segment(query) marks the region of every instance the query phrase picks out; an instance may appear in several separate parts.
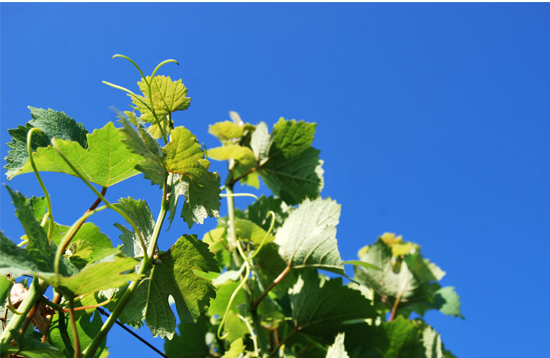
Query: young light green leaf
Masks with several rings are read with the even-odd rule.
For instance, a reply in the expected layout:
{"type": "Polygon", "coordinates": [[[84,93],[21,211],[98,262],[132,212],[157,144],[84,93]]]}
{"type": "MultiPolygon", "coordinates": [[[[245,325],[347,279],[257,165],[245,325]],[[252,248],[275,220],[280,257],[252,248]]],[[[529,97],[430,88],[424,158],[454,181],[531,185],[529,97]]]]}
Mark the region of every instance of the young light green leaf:
{"type": "Polygon", "coordinates": [[[209,133],[216,137],[223,143],[242,136],[244,127],[229,121],[222,122],[218,122],[213,125],[209,125],[209,133]]]}
{"type": "Polygon", "coordinates": [[[244,339],[247,334],[251,334],[246,324],[242,319],[238,317],[236,313],[232,311],[229,311],[225,322],[224,327],[225,335],[227,332],[227,338],[226,336],[225,341],[230,343],[240,339],[244,339]]]}
{"type": "MultiPolygon", "coordinates": [[[[151,84],[151,97],[153,101],[153,107],[159,120],[172,112],[184,110],[189,107],[191,98],[186,97],[188,90],[183,83],[181,79],[173,82],[169,76],[155,76],[152,80],[149,76],[145,79],[151,84]]],[[[155,119],[151,110],[140,101],[135,98],[134,96],[130,95],[137,110],[141,112],[141,120],[151,123],[155,123],[155,119]]],[[[145,97],[137,96],[150,107],[150,100],[148,87],[143,79],[137,84],[145,97]]]]}
{"type": "Polygon", "coordinates": [[[263,122],[261,122],[256,126],[256,130],[252,133],[251,138],[251,142],[250,144],[256,159],[260,166],[265,163],[269,156],[269,152],[271,145],[271,138],[269,134],[267,125],[263,122]]]}
{"type": "Polygon", "coordinates": [[[240,338],[230,344],[230,349],[227,351],[225,353],[222,357],[223,358],[238,358],[240,354],[244,352],[244,346],[242,338],[240,338]]]}
{"type": "Polygon", "coordinates": [[[159,256],[159,260],[153,267],[149,287],[145,320],[154,336],[166,336],[170,338],[174,335],[176,324],[175,318],[170,308],[168,297],[172,296],[176,304],[176,310],[181,320],[191,323],[196,320],[209,304],[210,299],[217,297],[214,287],[209,281],[194,275],[193,270],[220,272],[213,254],[208,251],[208,245],[196,239],[195,235],[184,235],[171,247],[169,251],[159,256]]]}
{"type": "Polygon", "coordinates": [[[294,268],[307,267],[315,267],[345,275],[345,273],[338,249],[336,238],[336,226],[339,221],[341,206],[329,198],[325,199],[318,198],[312,201],[307,199],[294,211],[290,214],[283,225],[277,232],[275,241],[280,247],[279,252],[286,262],[294,268]]]}
{"type": "Polygon", "coordinates": [[[176,334],[171,340],[165,338],[164,350],[166,355],[171,358],[202,358],[210,356],[209,348],[205,341],[205,336],[208,331],[208,324],[204,317],[199,317],[195,325],[182,321],[179,326],[179,335],[176,334]]]}
{"type": "MultiPolygon", "coordinates": [[[[212,300],[210,306],[208,310],[208,315],[216,315],[220,317],[223,317],[227,307],[230,299],[233,293],[241,282],[228,280],[222,284],[216,286],[216,296],[214,300],[212,300]]],[[[246,298],[244,293],[241,289],[237,294],[231,305],[229,309],[235,312],[239,312],[238,306],[246,303],[246,298]]]]}
{"type": "Polygon", "coordinates": [[[343,285],[341,278],[331,279],[322,284],[316,270],[307,270],[301,274],[296,284],[289,292],[295,328],[300,333],[316,337],[327,343],[333,342],[335,335],[357,325],[346,325],[345,321],[352,320],[372,318],[377,317],[377,312],[368,300],[358,291],[343,285]]]}
{"type": "Polygon", "coordinates": [[[51,139],[54,138],[65,140],[76,141],[84,150],[88,146],[86,137],[87,131],[81,123],[77,123],[63,112],[57,112],[50,109],[46,110],[30,107],[32,120],[24,126],[20,126],[16,129],[7,130],[14,140],[7,145],[11,148],[6,159],[7,163],[6,167],[8,180],[11,180],[26,164],[28,159],[27,142],[27,135],[30,130],[34,128],[40,128],[44,133],[34,133],[32,137],[31,148],[34,153],[39,147],[46,147],[51,145],[51,139]]]}
{"type": "Polygon", "coordinates": [[[326,357],[327,358],[349,358],[349,356],[346,351],[345,348],[344,343],[345,335],[346,334],[342,333],[337,335],[335,341],[333,345],[329,347],[326,357]]]}
{"type": "MultiPolygon", "coordinates": [[[[141,160],[140,156],[132,153],[121,141],[123,135],[120,129],[115,128],[114,123],[110,122],[101,129],[95,130],[91,135],[87,134],[88,149],[83,149],[78,142],[67,140],[56,140],[57,144],[63,153],[87,180],[106,188],[140,173],[133,168],[141,160]]],[[[38,148],[34,156],[35,163],[39,171],[58,172],[78,176],[51,145],[44,148],[38,148]]],[[[30,160],[16,175],[33,172],[30,160]]]]}
{"type": "Polygon", "coordinates": [[[255,159],[254,154],[251,149],[247,147],[243,147],[239,145],[229,145],[225,146],[209,149],[207,153],[209,158],[220,161],[232,159],[243,162],[248,167],[253,167],[256,163],[255,159]]]}
{"type": "Polygon", "coordinates": [[[166,164],[168,171],[185,176],[191,181],[197,182],[202,184],[207,180],[208,172],[209,162],[204,159],[204,152],[195,136],[189,130],[184,127],[178,127],[173,130],[170,143],[163,149],[166,164]]]}
{"type": "Polygon", "coordinates": [[[318,197],[323,186],[323,172],[321,168],[322,162],[318,157],[319,151],[311,147],[316,125],[304,122],[288,121],[281,118],[274,128],[271,137],[271,145],[267,162],[258,170],[267,185],[276,195],[281,197],[287,204],[292,205],[300,203],[307,198],[314,199],[318,197]]]}
{"type": "MultiPolygon", "coordinates": [[[[36,220],[34,213],[28,203],[28,199],[18,192],[14,191],[10,188],[6,186],[11,196],[16,207],[16,214],[23,226],[27,235],[28,243],[25,249],[26,255],[35,265],[37,269],[45,273],[54,273],[54,264],[57,246],[49,243],[47,237],[46,232],[36,220]]],[[[64,276],[71,276],[79,272],[66,258],[62,257],[60,261],[59,270],[60,274],[64,276]]]]}
{"type": "Polygon", "coordinates": [[[136,260],[119,254],[114,254],[102,259],[83,268],[77,275],[70,277],[55,276],[45,280],[60,292],[67,296],[74,297],[102,290],[119,287],[130,281],[134,281],[140,278],[142,275],[134,274],[122,274],[126,271],[133,269],[137,262],[136,260]]]}
{"type": "MultiPolygon", "coordinates": [[[[49,338],[49,342],[61,350],[63,357],[70,358],[74,357],[74,341],[70,326],[69,314],[60,313],[53,316],[52,324],[50,328],[49,338]]],[[[100,331],[103,324],[99,312],[95,312],[91,321],[88,315],[83,314],[77,319],[76,324],[81,347],[85,347],[89,345],[100,331]]],[[[93,358],[97,358],[101,357],[103,352],[106,348],[106,339],[100,345],[93,358]]]]}
{"type": "Polygon", "coordinates": [[[162,150],[155,139],[151,136],[141,121],[138,120],[138,133],[133,127],[127,119],[121,117],[120,122],[123,126],[120,130],[123,136],[122,141],[132,153],[140,155],[143,159],[135,165],[135,169],[145,174],[145,178],[151,180],[152,184],[161,186],[164,182],[165,177],[167,174],[163,159],[163,154],[162,150]]]}

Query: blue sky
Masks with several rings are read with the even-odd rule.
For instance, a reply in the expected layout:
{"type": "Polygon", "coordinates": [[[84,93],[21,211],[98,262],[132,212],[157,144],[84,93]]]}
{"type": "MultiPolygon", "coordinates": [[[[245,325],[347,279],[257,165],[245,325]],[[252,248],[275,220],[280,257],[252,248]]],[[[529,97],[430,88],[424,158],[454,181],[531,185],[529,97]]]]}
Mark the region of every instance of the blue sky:
{"type": "MultiPolygon", "coordinates": [[[[160,72],[175,79],[183,78],[192,99],[190,109],[175,116],[176,124],[187,126],[210,149],[219,143],[207,133],[208,124],[229,119],[227,111],[236,111],[249,123],[264,121],[271,127],[281,116],[318,123],[314,146],[321,150],[325,173],[324,197],[330,196],[343,205],[337,236],[343,259],[355,259],[358,250],[384,232],[394,232],[422,246],[424,254],[447,272],[442,284],[454,286],[461,297],[464,320],[428,313],[427,321],[440,331],[447,348],[460,357],[544,357],[550,314],[543,303],[550,292],[547,258],[550,247],[550,173],[548,157],[550,153],[550,4],[184,4],[58,4],[1,3],[1,143],[11,141],[6,130],[31,120],[27,106],[50,108],[66,113],[91,130],[116,119],[109,106],[126,109],[129,102],[125,94],[100,83],[104,80],[137,90],[138,73],[126,60],[110,58],[117,53],[131,57],[148,73],[162,60],[174,57],[181,65],[166,65],[160,72]]],[[[94,202],[94,196],[78,179],[53,173],[43,176],[52,196],[56,220],[69,225],[94,202]]],[[[139,176],[108,189],[108,199],[131,196],[146,199],[155,213],[160,203],[158,191],[139,176]]],[[[144,355],[145,347],[116,326],[108,342],[113,356],[144,355]]],[[[1,189],[1,229],[14,240],[23,235],[6,190],[1,189]]],[[[31,174],[18,176],[8,184],[28,195],[40,195],[40,188],[31,174]]],[[[116,241],[113,213],[101,212],[91,220],[116,241]]],[[[178,221],[168,233],[161,234],[160,245],[165,249],[188,228],[178,221]]],[[[202,227],[194,227],[192,232],[200,236],[216,224],[212,218],[202,227]]],[[[224,173],[224,165],[215,162],[212,168],[224,173]]],[[[9,148],[3,143],[0,157],[5,157],[9,148]]],[[[236,205],[244,206],[250,201],[240,198],[236,205]]],[[[148,338],[161,348],[164,342],[148,338]]],[[[257,192],[244,186],[237,191],[257,192]]],[[[146,328],[140,334],[151,337],[146,328]]]]}

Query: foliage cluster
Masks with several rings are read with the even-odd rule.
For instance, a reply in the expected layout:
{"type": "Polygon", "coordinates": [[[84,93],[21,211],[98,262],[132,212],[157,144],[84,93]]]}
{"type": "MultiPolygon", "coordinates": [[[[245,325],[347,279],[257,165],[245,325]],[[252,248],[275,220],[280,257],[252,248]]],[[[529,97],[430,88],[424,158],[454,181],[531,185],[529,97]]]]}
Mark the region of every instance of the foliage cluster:
{"type": "Polygon", "coordinates": [[[187,128],[175,125],[171,113],[187,109],[191,103],[183,82],[155,74],[165,61],[148,76],[128,57],[117,55],[130,61],[141,72],[140,95],[108,82],[104,82],[129,94],[134,111],[118,112],[120,127],[111,122],[91,133],[63,112],[30,107],[32,121],[9,131],[13,139],[6,165],[8,180],[20,174],[35,172],[45,196],[29,198],[7,187],[26,233],[17,244],[0,233],[0,299],[3,316],[0,341],[3,357],[106,357],[106,336],[115,322],[136,327],[147,325],[153,335],[165,338],[165,357],[362,357],[454,357],[443,345],[439,334],[422,319],[427,310],[438,310],[447,315],[461,317],[459,298],[452,287],[441,287],[439,282],[446,273],[421,255],[419,246],[385,232],[375,243],[360,250],[358,260],[342,261],[336,238],[341,206],[330,198],[322,198],[323,172],[319,151],[312,146],[316,124],[280,118],[270,132],[267,123],[245,124],[236,112],[230,112],[231,120],[212,124],[208,131],[221,141],[220,146],[206,151],[187,128]],[[39,171],[66,173],[80,178],[99,198],[71,227],[55,222],[48,192],[40,177],[39,171]],[[153,185],[159,187],[160,212],[155,219],[145,201],[129,197],[112,204],[106,197],[107,188],[140,173],[153,185]],[[218,225],[200,240],[193,234],[182,234],[166,252],[159,249],[157,241],[165,220],[171,225],[180,206],[179,214],[190,229],[210,217],[218,218],[218,225]],[[117,247],[87,218],[104,209],[112,209],[125,223],[113,223],[120,231],[121,246],[117,247]],[[233,193],[236,183],[258,187],[261,179],[274,194],[270,197],[233,193]],[[228,175],[222,187],[219,173],[209,172],[209,159],[228,162],[228,175]],[[246,208],[236,209],[234,202],[238,196],[253,196],[257,200],[246,208]],[[227,199],[228,217],[218,217],[222,196],[227,199]],[[343,265],[354,265],[354,277],[347,277],[343,265]],[[55,291],[51,300],[43,295],[50,285],[55,291]],[[105,322],[99,313],[109,310],[105,322]],[[330,271],[330,278],[318,270],[330,271]]]}

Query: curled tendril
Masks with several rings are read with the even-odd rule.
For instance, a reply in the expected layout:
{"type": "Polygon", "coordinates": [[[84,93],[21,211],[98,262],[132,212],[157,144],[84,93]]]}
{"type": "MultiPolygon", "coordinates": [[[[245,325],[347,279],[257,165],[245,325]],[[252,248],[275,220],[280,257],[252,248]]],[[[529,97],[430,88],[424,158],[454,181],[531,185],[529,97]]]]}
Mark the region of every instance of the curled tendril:
{"type": "MultiPolygon", "coordinates": [[[[245,275],[238,287],[236,288],[231,297],[226,308],[225,312],[217,332],[218,339],[224,339],[230,334],[229,330],[225,335],[221,335],[222,330],[229,311],[234,299],[238,293],[246,283],[249,279],[251,268],[251,262],[254,257],[259,253],[263,246],[265,242],[271,233],[274,227],[275,221],[275,214],[273,211],[269,211],[268,218],[270,214],[272,217],[272,221],[271,225],[269,229],[266,233],[260,245],[253,255],[249,256],[246,255],[241,245],[239,240],[237,240],[237,247],[240,254],[244,261],[239,272],[241,273],[245,267],[246,271],[245,275]]],[[[231,194],[231,196],[255,196],[252,194],[231,194]]]]}

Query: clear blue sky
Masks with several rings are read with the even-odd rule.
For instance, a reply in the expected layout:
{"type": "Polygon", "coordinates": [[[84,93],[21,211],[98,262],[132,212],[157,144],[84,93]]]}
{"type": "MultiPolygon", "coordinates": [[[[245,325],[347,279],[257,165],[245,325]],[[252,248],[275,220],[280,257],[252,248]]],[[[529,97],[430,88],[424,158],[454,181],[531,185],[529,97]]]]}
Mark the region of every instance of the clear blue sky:
{"type": "MultiPolygon", "coordinates": [[[[7,130],[31,120],[27,106],[50,108],[66,113],[91,130],[116,119],[109,106],[127,109],[128,99],[123,93],[100,83],[104,80],[137,90],[138,73],[128,62],[110,57],[118,52],[134,59],[149,73],[163,59],[174,58],[182,65],[166,65],[161,72],[184,81],[192,99],[190,109],[175,116],[176,124],[185,125],[210,148],[219,145],[207,132],[208,124],[229,119],[226,111],[237,110],[245,121],[275,123],[280,116],[319,123],[314,146],[321,150],[325,173],[324,197],[330,196],[344,206],[337,236],[343,258],[356,259],[356,251],[387,230],[423,246],[424,254],[448,272],[442,283],[454,286],[461,297],[464,320],[428,313],[427,321],[440,331],[447,347],[459,357],[541,357],[547,355],[549,310],[545,307],[550,288],[547,259],[550,248],[550,137],[550,4],[56,4],[1,3],[1,135],[2,143],[10,141],[7,130]]],[[[69,225],[94,201],[93,195],[78,179],[54,173],[43,175],[52,195],[56,220],[69,225]]],[[[154,213],[159,207],[158,191],[139,176],[108,190],[109,199],[131,196],[147,199],[154,213]]],[[[113,356],[156,356],[126,333],[116,327],[108,342],[113,356]]],[[[24,232],[15,217],[7,191],[1,188],[1,227],[9,238],[16,239],[24,232]]],[[[27,174],[15,178],[9,185],[29,196],[42,193],[33,175],[27,174]]],[[[103,211],[92,220],[116,241],[118,234],[112,223],[121,219],[103,211]]],[[[188,229],[180,221],[160,237],[163,250],[188,229]]],[[[212,218],[204,226],[192,228],[199,236],[216,224],[212,218]]],[[[213,169],[224,173],[224,165],[215,162],[213,169]]],[[[9,148],[2,144],[0,156],[5,157],[9,148]]],[[[236,205],[246,205],[248,201],[242,198],[236,205]]],[[[140,333],[150,338],[147,328],[140,333]]]]}

